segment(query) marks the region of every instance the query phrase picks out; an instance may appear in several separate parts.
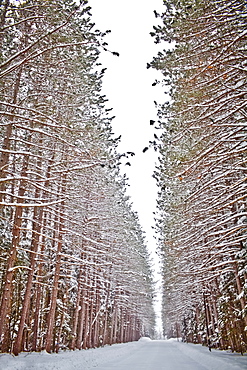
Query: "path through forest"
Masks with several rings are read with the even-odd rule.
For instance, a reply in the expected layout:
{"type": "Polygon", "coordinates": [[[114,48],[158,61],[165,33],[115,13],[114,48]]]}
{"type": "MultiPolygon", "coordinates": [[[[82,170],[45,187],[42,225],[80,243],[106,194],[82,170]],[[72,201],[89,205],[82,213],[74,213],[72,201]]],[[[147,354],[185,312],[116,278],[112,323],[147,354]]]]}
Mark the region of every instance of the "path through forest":
{"type": "MultiPolygon", "coordinates": [[[[228,370],[247,369],[247,357],[241,360],[240,356],[235,357],[225,353],[226,352],[215,351],[209,352],[208,349],[199,345],[190,345],[175,341],[148,341],[148,342],[127,356],[121,356],[117,363],[117,369],[120,370],[228,370]]],[[[114,359],[102,365],[102,363],[94,369],[107,370],[111,370],[116,369],[116,360],[114,359]]]]}
{"type": "Polygon", "coordinates": [[[240,370],[247,369],[247,355],[242,356],[239,354],[215,350],[209,352],[207,348],[200,345],[196,345],[178,342],[175,340],[150,340],[143,337],[140,341],[136,342],[106,346],[102,348],[78,351],[67,351],[56,354],[49,354],[45,352],[39,353],[22,353],[17,357],[5,354],[0,355],[0,370],[93,370],[170,370],[240,370]]]}

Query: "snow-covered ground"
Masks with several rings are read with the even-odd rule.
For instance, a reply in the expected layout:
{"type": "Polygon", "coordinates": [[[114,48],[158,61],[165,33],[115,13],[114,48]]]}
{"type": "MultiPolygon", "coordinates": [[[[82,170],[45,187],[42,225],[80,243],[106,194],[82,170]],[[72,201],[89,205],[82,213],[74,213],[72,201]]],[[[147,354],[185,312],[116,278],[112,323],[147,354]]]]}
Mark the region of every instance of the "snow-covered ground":
{"type": "Polygon", "coordinates": [[[210,353],[207,348],[200,345],[196,345],[178,342],[174,340],[164,341],[152,341],[144,337],[140,341],[136,342],[114,345],[96,349],[71,351],[61,352],[57,354],[37,353],[22,353],[17,357],[6,354],[0,354],[0,370],[98,370],[175,370],[240,370],[247,369],[247,355],[242,356],[238,354],[233,354],[229,352],[213,350],[210,353]]]}

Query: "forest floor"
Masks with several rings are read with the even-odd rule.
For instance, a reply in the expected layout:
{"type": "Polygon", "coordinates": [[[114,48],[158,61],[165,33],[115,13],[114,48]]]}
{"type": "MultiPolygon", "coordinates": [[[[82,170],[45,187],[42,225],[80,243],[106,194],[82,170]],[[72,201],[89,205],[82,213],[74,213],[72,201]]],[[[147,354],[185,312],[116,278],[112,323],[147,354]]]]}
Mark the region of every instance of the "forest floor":
{"type": "Polygon", "coordinates": [[[213,350],[209,352],[208,348],[198,345],[184,343],[173,340],[151,340],[147,338],[142,338],[137,342],[118,344],[90,350],[62,351],[57,354],[49,354],[45,352],[39,353],[22,353],[17,357],[7,354],[0,354],[0,370],[98,370],[182,370],[240,370],[247,369],[247,354],[242,355],[225,351],[213,350]]]}

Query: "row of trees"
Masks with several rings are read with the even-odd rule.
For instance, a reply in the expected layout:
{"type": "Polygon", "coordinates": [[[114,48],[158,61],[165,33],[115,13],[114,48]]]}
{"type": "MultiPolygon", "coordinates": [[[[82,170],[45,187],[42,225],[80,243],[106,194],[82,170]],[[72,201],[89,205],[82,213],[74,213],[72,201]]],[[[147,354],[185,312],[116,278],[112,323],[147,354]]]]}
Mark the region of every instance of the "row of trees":
{"type": "Polygon", "coordinates": [[[143,234],[137,218],[125,193],[126,179],[119,175],[118,164],[120,156],[116,150],[118,140],[112,137],[110,112],[105,107],[106,98],[100,94],[103,73],[97,60],[100,49],[107,49],[103,39],[105,34],[95,29],[90,20],[90,7],[82,0],[79,5],[70,0],[25,0],[21,1],[3,0],[0,4],[0,35],[1,39],[0,72],[1,117],[0,136],[0,292],[1,296],[0,325],[1,351],[17,354],[24,350],[38,351],[44,349],[49,352],[64,348],[78,349],[138,339],[143,334],[153,335],[154,317],[152,302],[153,289],[149,259],[143,234]]]}
{"type": "Polygon", "coordinates": [[[182,335],[184,340],[211,345],[243,352],[247,349],[247,315],[246,298],[247,276],[247,253],[246,154],[247,91],[246,68],[247,7],[245,2],[240,0],[217,0],[211,1],[185,0],[164,1],[165,7],[162,26],[154,27],[152,34],[156,42],[165,41],[173,44],[171,49],[159,53],[152,63],[153,67],[163,71],[163,84],[170,86],[170,100],[159,106],[160,127],[162,131],[159,148],[159,163],[154,175],[159,185],[157,228],[161,256],[163,261],[163,318],[166,336],[182,335]]]}

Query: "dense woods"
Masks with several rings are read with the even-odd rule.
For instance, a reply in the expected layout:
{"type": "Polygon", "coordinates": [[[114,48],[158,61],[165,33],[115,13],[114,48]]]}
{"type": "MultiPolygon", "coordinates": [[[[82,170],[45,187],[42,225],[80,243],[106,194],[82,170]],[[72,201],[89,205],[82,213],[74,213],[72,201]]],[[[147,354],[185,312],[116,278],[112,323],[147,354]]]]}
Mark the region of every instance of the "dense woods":
{"type": "Polygon", "coordinates": [[[152,35],[157,43],[165,41],[171,43],[170,49],[163,50],[153,59],[151,66],[161,71],[163,75],[162,84],[169,86],[170,98],[158,107],[159,120],[162,131],[159,144],[159,161],[154,175],[159,185],[158,210],[156,220],[160,254],[163,262],[163,310],[164,334],[168,336],[182,336],[185,341],[205,344],[223,349],[230,348],[234,351],[242,352],[247,350],[247,314],[246,299],[247,277],[247,244],[246,163],[247,133],[246,128],[247,108],[247,49],[247,3],[242,0],[184,1],[164,1],[164,14],[155,14],[163,20],[163,24],[154,28],[152,35]]]}
{"type": "Polygon", "coordinates": [[[154,317],[152,302],[153,288],[150,263],[143,234],[138,219],[125,192],[126,178],[119,173],[119,160],[121,156],[117,151],[118,140],[112,135],[110,110],[105,108],[106,97],[101,95],[101,83],[104,72],[98,60],[100,51],[108,52],[103,33],[97,30],[90,20],[90,8],[84,0],[79,5],[70,0],[26,0],[20,1],[0,0],[0,33],[1,41],[0,70],[0,111],[1,115],[0,130],[0,282],[1,305],[0,320],[1,351],[17,354],[21,351],[57,351],[62,348],[83,349],[108,344],[136,340],[143,335],[153,335],[154,317]]]}
{"type": "MultiPolygon", "coordinates": [[[[111,109],[106,109],[107,97],[100,92],[105,69],[98,60],[100,52],[117,53],[109,50],[103,37],[110,31],[100,32],[91,20],[90,7],[87,0],[0,0],[0,269],[0,351],[17,354],[23,351],[58,351],[62,349],[86,349],[103,345],[137,340],[144,335],[153,336],[155,321],[152,301],[154,293],[150,260],[143,232],[126,191],[127,179],[118,171],[122,155],[117,150],[119,140],[112,132],[111,109]]],[[[158,123],[155,145],[159,152],[159,159],[154,173],[159,189],[155,219],[159,252],[162,263],[163,291],[162,314],[165,337],[181,337],[186,341],[239,352],[247,351],[247,193],[247,128],[247,3],[241,0],[164,0],[164,14],[153,13],[163,22],[150,33],[156,43],[168,42],[171,46],[160,52],[148,66],[162,72],[161,82],[168,96],[166,101],[158,105],[158,123]]]]}

